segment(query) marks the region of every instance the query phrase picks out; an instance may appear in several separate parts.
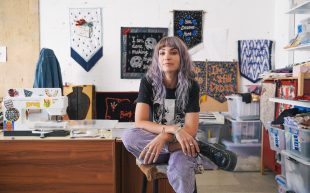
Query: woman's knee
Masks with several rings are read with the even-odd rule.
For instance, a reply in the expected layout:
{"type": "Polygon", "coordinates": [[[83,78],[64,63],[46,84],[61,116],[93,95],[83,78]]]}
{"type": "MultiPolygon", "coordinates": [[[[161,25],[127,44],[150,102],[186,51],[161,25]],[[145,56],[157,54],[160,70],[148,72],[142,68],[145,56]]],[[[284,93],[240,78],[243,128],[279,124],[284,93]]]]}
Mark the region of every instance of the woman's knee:
{"type": "Polygon", "coordinates": [[[122,137],[122,141],[125,147],[128,149],[128,148],[137,146],[137,142],[140,140],[138,140],[139,134],[139,132],[142,130],[138,128],[130,128],[132,129],[128,129],[123,133],[122,137]]]}
{"type": "MultiPolygon", "coordinates": [[[[169,173],[173,173],[173,175],[177,175],[187,177],[185,176],[190,176],[191,173],[194,173],[195,165],[196,165],[195,160],[195,158],[184,155],[183,152],[180,152],[179,155],[173,156],[170,155],[169,163],[167,172],[169,173]]],[[[175,151],[174,153],[176,153],[175,151]]]]}

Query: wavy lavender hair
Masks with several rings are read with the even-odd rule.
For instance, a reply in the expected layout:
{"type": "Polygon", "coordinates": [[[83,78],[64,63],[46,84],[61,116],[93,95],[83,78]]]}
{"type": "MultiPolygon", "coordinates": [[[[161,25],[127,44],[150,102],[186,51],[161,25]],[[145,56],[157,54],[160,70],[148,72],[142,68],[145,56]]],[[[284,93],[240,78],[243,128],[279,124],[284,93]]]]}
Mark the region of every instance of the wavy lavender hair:
{"type": "Polygon", "coordinates": [[[176,37],[164,37],[159,41],[154,50],[152,62],[147,71],[146,76],[147,80],[151,83],[153,87],[154,101],[160,101],[161,105],[166,97],[166,91],[165,86],[163,82],[164,72],[162,72],[159,62],[159,50],[164,47],[172,47],[178,50],[180,57],[180,68],[178,74],[176,90],[176,103],[177,109],[183,112],[187,104],[189,95],[189,90],[191,86],[191,83],[194,78],[194,74],[192,68],[192,61],[187,49],[187,47],[183,42],[183,41],[176,37]]]}

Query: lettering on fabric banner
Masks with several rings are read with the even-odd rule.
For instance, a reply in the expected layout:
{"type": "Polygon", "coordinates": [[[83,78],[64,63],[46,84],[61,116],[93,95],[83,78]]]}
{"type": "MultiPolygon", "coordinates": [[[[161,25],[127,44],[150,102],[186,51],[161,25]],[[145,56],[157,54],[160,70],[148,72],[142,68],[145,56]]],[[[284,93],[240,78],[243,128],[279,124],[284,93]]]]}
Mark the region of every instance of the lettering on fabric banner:
{"type": "Polygon", "coordinates": [[[226,100],[225,96],[233,94],[237,92],[237,62],[213,61],[207,61],[207,95],[222,103],[226,101],[226,100]]]}
{"type": "Polygon", "coordinates": [[[190,49],[196,46],[201,43],[202,43],[202,31],[203,11],[198,11],[176,10],[173,17],[174,19],[174,36],[176,36],[183,40],[186,45],[190,49]]]}
{"type": "Polygon", "coordinates": [[[88,72],[98,61],[102,57],[103,53],[102,38],[102,23],[101,8],[69,8],[70,30],[70,37],[71,53],[71,57],[79,64],[88,72]]]}
{"type": "Polygon", "coordinates": [[[135,112],[136,103],[135,102],[138,96],[138,92],[97,92],[96,95],[96,104],[97,116],[95,116],[99,119],[104,119],[117,120],[120,122],[134,122],[135,112]]]}
{"type": "Polygon", "coordinates": [[[193,69],[195,73],[195,79],[198,83],[200,88],[200,91],[199,96],[202,97],[204,95],[206,95],[206,62],[204,61],[193,61],[193,69]]]}
{"type": "Polygon", "coordinates": [[[158,41],[163,37],[168,35],[168,28],[149,28],[127,27],[122,27],[121,30],[121,79],[140,79],[147,70],[152,61],[153,51],[158,41]]]}
{"type": "Polygon", "coordinates": [[[255,83],[260,80],[259,76],[263,73],[267,71],[271,70],[271,58],[272,46],[273,42],[270,40],[239,40],[238,43],[238,53],[239,67],[241,76],[242,76],[247,79],[254,83],[255,83]]]}

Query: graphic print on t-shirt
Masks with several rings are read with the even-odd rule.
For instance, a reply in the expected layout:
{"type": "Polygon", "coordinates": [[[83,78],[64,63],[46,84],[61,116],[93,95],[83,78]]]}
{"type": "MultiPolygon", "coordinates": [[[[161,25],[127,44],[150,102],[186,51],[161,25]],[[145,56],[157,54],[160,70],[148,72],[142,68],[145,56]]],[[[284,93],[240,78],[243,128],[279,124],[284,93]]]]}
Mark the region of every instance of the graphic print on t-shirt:
{"type": "Polygon", "coordinates": [[[160,105],[160,103],[155,101],[154,101],[153,105],[154,113],[153,117],[155,122],[167,125],[176,124],[184,125],[184,113],[180,113],[176,111],[176,104],[175,106],[176,100],[174,99],[165,99],[164,101],[164,105],[160,105]]]}

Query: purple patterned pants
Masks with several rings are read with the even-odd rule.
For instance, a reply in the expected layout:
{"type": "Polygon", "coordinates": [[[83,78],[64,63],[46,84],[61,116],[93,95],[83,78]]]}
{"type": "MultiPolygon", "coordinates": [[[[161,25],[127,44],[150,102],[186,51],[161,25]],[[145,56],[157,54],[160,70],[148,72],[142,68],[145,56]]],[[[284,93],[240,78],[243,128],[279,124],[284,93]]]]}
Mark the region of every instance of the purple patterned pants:
{"type": "MultiPolygon", "coordinates": [[[[197,162],[195,158],[188,156],[184,155],[184,154],[181,150],[170,153],[166,147],[164,147],[161,152],[156,163],[159,164],[168,163],[167,171],[167,175],[169,182],[173,188],[176,193],[193,193],[195,186],[195,174],[194,170],[197,166],[197,162]]],[[[143,149],[150,141],[156,137],[156,134],[154,134],[139,128],[132,128],[134,129],[129,129],[123,134],[122,139],[123,143],[128,151],[132,153],[137,159],[143,149]]]]}

